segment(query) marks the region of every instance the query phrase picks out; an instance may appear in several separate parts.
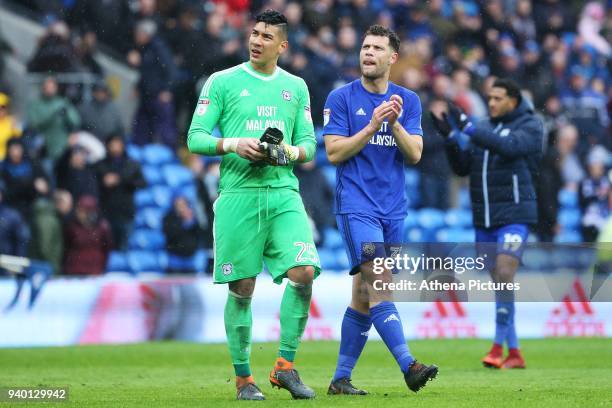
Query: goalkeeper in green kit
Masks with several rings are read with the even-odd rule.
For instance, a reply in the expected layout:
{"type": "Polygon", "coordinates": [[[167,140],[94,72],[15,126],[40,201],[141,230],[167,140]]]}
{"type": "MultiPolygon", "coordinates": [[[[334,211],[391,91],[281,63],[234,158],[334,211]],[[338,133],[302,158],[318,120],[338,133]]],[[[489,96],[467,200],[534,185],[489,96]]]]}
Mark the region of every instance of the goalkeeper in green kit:
{"type": "Polygon", "coordinates": [[[315,392],[303,383],[293,365],[296,351],[307,321],[314,278],[320,273],[320,265],[311,230],[298,188],[298,182],[292,171],[294,162],[312,161],[316,145],[310,109],[309,92],[304,81],[277,66],[278,57],[288,48],[286,17],[276,11],[268,10],[257,16],[248,43],[250,57],[248,62],[211,75],[202,89],[188,134],[188,147],[191,152],[212,156],[222,155],[219,196],[214,205],[214,277],[215,283],[227,283],[229,291],[224,316],[228,345],[236,376],[237,400],[261,400],[265,397],[255,383],[250,368],[251,333],[252,322],[251,301],[256,279],[264,261],[276,284],[281,284],[284,278],[288,279],[280,306],[280,344],[278,357],[269,379],[272,386],[287,389],[295,399],[314,399],[315,392]],[[210,136],[217,125],[223,138],[210,136]]]}

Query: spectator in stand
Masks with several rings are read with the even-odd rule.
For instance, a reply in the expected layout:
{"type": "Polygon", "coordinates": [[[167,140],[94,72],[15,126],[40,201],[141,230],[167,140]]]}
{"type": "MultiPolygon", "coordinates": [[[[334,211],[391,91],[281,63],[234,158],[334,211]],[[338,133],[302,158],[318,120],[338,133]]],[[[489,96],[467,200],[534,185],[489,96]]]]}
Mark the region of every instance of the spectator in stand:
{"type": "Polygon", "coordinates": [[[559,208],[558,197],[559,192],[563,186],[563,181],[561,173],[561,161],[559,152],[556,146],[553,145],[546,150],[543,156],[541,164],[537,187],[538,221],[536,228],[539,238],[541,242],[552,242],[559,229],[557,218],[559,208]]]}
{"type": "Polygon", "coordinates": [[[585,242],[592,242],[596,241],[600,231],[604,226],[610,214],[610,210],[612,207],[612,193],[611,182],[605,173],[606,165],[609,161],[611,157],[610,153],[602,146],[594,146],[589,153],[587,161],[588,175],[580,184],[579,192],[580,202],[580,206],[583,214],[582,219],[582,237],[585,242]]]}
{"type": "Polygon", "coordinates": [[[585,7],[583,11],[577,27],[578,32],[586,43],[596,48],[598,52],[607,57],[612,56],[612,48],[610,44],[600,33],[601,30],[606,19],[606,11],[601,3],[594,1],[590,1],[585,7]]]}
{"type": "Polygon", "coordinates": [[[157,38],[157,25],[151,20],[142,20],[136,26],[134,36],[136,47],[128,53],[127,60],[130,65],[139,70],[140,76],[137,88],[139,96],[139,105],[134,122],[133,137],[132,142],[141,145],[156,142],[160,142],[174,148],[177,142],[177,133],[172,91],[173,84],[176,77],[176,71],[173,59],[170,51],[161,38],[157,38]]]}
{"type": "Polygon", "coordinates": [[[47,158],[54,162],[61,157],[68,145],[68,134],[80,126],[80,118],[77,111],[70,102],[59,94],[58,83],[54,77],[48,76],[43,82],[41,88],[41,95],[39,99],[30,104],[27,114],[29,127],[40,134],[44,137],[45,147],[47,158]]]}
{"type": "Polygon", "coordinates": [[[194,180],[197,190],[197,199],[193,209],[199,226],[202,231],[202,247],[208,249],[212,249],[213,245],[213,237],[212,233],[214,217],[213,207],[211,195],[205,183],[206,172],[202,158],[198,155],[192,154],[187,158],[187,164],[194,176],[194,180]]]}
{"type": "Polygon", "coordinates": [[[0,254],[27,257],[27,248],[30,237],[29,230],[27,224],[17,210],[6,204],[4,197],[6,193],[6,188],[0,180],[0,254]]]}
{"type": "Polygon", "coordinates": [[[32,58],[28,63],[27,68],[29,72],[34,72],[47,74],[52,73],[77,72],[82,68],[75,50],[70,39],[70,29],[64,21],[59,20],[50,24],[45,34],[40,38],[37,50],[32,58]]]}
{"type": "MultiPolygon", "coordinates": [[[[423,138],[423,153],[420,161],[416,166],[420,172],[420,206],[424,208],[438,208],[443,210],[448,209],[450,196],[449,189],[449,184],[451,173],[450,167],[446,158],[445,147],[445,141],[436,130],[429,115],[424,115],[422,119],[423,133],[427,136],[423,138]]],[[[429,110],[439,117],[442,113],[448,110],[446,101],[442,99],[433,99],[429,105],[429,110]]]]}
{"type": "Polygon", "coordinates": [[[6,153],[6,144],[9,139],[21,136],[22,132],[20,127],[18,125],[16,120],[9,112],[10,99],[7,94],[0,92],[0,161],[4,160],[6,153]]]}
{"type": "Polygon", "coordinates": [[[125,151],[125,143],[122,136],[117,134],[107,138],[107,156],[97,164],[96,168],[99,186],[102,215],[109,221],[112,228],[113,240],[117,249],[126,250],[127,240],[132,228],[135,210],[133,197],[136,189],[145,187],[146,183],[138,163],[129,159],[125,151]]]}
{"type": "Polygon", "coordinates": [[[32,238],[30,248],[30,257],[35,259],[47,261],[52,267],[55,274],[60,273],[63,254],[63,244],[62,221],[57,211],[53,202],[49,197],[44,197],[36,200],[33,206],[31,225],[32,238]]]}
{"type": "Polygon", "coordinates": [[[77,203],[74,217],[64,226],[64,246],[63,273],[69,275],[99,275],[104,273],[108,257],[113,245],[111,231],[108,222],[99,215],[97,200],[91,196],[82,196],[77,203]]]}
{"type": "Polygon", "coordinates": [[[111,91],[105,81],[100,81],[93,86],[93,98],[91,101],[82,103],[78,108],[82,122],[81,128],[95,135],[98,139],[104,143],[107,137],[113,134],[123,134],[124,130],[121,116],[117,107],[112,100],[111,91]]]}
{"type": "Polygon", "coordinates": [[[122,52],[126,52],[129,45],[124,39],[129,38],[128,19],[130,11],[130,4],[124,0],[80,0],[75,3],[75,6],[69,20],[83,31],[91,30],[95,32],[102,43],[118,48],[122,52]]]}
{"type": "Polygon", "coordinates": [[[29,158],[26,154],[23,142],[20,138],[13,138],[8,141],[7,146],[7,155],[5,160],[2,164],[1,178],[4,183],[6,189],[4,199],[6,204],[19,211],[25,220],[30,221],[32,213],[32,205],[37,198],[47,196],[50,191],[49,183],[47,177],[42,168],[37,161],[29,158]]]}
{"type": "Polygon", "coordinates": [[[576,151],[578,143],[578,131],[576,127],[568,124],[560,128],[558,132],[557,147],[559,155],[561,175],[564,188],[574,191],[576,191],[580,182],[585,176],[585,174],[576,151]]]}
{"type": "Polygon", "coordinates": [[[57,188],[65,190],[71,194],[74,201],[78,201],[81,196],[88,195],[97,198],[99,189],[96,171],[93,165],[87,163],[87,151],[79,145],[75,145],[66,151],[56,164],[55,173],[56,174],[57,188]]]}
{"type": "Polygon", "coordinates": [[[73,213],[73,201],[72,197],[70,193],[64,190],[56,189],[53,195],[53,199],[55,207],[57,211],[58,215],[63,223],[69,220],[73,213]]]}
{"type": "Polygon", "coordinates": [[[193,209],[187,199],[183,196],[176,196],[173,207],[164,218],[163,225],[163,229],[166,239],[166,249],[168,252],[169,258],[168,273],[195,273],[194,265],[191,259],[200,245],[201,230],[193,209]]]}
{"type": "Polygon", "coordinates": [[[13,53],[13,49],[9,43],[5,39],[0,29],[0,91],[3,91],[7,85],[4,82],[5,58],[6,55],[13,53]]]}
{"type": "Polygon", "coordinates": [[[103,77],[103,70],[101,66],[94,57],[97,51],[97,35],[94,31],[88,30],[76,38],[75,51],[82,71],[91,73],[103,77]]]}
{"type": "Polygon", "coordinates": [[[335,225],[332,215],[332,209],[334,194],[331,187],[327,182],[320,168],[315,166],[315,160],[299,164],[294,167],[294,172],[299,181],[299,188],[306,211],[310,219],[313,221],[315,230],[313,235],[315,238],[315,245],[324,245],[324,236],[323,232],[326,227],[330,227],[335,225]],[[316,237],[319,237],[318,241],[316,237]]]}

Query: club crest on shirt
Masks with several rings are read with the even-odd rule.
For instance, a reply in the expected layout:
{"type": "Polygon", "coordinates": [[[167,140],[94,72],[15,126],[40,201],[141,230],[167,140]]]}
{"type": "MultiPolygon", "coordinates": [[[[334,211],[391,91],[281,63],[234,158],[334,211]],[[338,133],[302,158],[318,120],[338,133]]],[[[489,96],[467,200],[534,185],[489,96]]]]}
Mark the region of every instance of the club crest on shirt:
{"type": "Polygon", "coordinates": [[[331,113],[331,109],[324,109],[323,112],[323,121],[325,127],[329,122],[330,117],[331,113]]]}
{"type": "Polygon", "coordinates": [[[210,100],[206,98],[207,99],[200,99],[197,104],[196,113],[197,115],[201,116],[205,114],[210,103],[210,100]]]}
{"type": "Polygon", "coordinates": [[[282,96],[284,100],[289,101],[291,101],[292,96],[290,92],[285,90],[282,91],[282,96]]]}

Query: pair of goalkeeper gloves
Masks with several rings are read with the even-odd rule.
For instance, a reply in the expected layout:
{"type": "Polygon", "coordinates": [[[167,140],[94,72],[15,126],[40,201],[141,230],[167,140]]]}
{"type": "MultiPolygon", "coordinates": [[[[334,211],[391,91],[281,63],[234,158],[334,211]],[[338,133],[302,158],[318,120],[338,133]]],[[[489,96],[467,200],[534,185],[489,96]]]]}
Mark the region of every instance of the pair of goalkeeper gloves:
{"type": "MultiPolygon", "coordinates": [[[[283,135],[282,131],[276,128],[269,127],[264,132],[259,141],[259,150],[266,157],[262,160],[252,162],[250,166],[259,167],[263,167],[268,165],[275,166],[286,166],[298,160],[299,156],[299,147],[288,145],[283,142],[283,135]]],[[[224,150],[230,152],[236,152],[239,140],[238,138],[224,140],[224,150]]]]}
{"type": "Polygon", "coordinates": [[[441,118],[430,111],[430,116],[435,128],[446,141],[457,144],[461,150],[468,150],[470,143],[470,132],[474,130],[474,126],[464,111],[453,103],[448,102],[448,112],[443,112],[441,118]]]}

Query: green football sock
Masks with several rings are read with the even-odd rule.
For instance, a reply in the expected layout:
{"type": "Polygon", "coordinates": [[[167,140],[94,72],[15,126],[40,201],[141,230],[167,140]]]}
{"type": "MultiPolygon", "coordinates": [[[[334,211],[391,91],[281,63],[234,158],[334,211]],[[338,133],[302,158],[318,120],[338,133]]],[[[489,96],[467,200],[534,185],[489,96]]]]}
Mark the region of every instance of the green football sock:
{"type": "Polygon", "coordinates": [[[299,284],[288,280],[284,293],[280,309],[280,341],[279,356],[293,363],[296,352],[307,322],[312,292],[312,284],[299,284]]]}
{"type": "Polygon", "coordinates": [[[252,326],[251,297],[243,297],[229,290],[224,312],[224,319],[228,345],[236,376],[251,376],[250,359],[252,326]]]}

